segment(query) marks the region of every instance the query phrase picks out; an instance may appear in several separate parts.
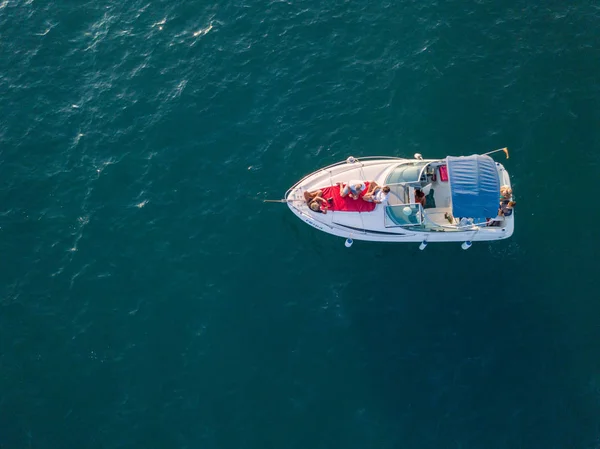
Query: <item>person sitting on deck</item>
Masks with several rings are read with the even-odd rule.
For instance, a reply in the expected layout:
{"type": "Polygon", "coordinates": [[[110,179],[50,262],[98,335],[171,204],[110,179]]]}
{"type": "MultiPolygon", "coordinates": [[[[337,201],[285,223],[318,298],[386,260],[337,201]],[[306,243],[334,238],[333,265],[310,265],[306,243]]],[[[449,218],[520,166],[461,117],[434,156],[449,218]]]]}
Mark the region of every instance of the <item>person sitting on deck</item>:
{"type": "Polygon", "coordinates": [[[502,200],[500,204],[500,209],[499,207],[498,215],[502,216],[507,217],[512,215],[514,206],[517,205],[515,201],[502,200]]]}
{"type": "Polygon", "coordinates": [[[322,196],[322,190],[318,190],[311,192],[304,192],[304,197],[306,201],[309,208],[314,212],[326,214],[329,207],[329,203],[333,201],[333,198],[324,199],[322,196]]]}
{"type": "Polygon", "coordinates": [[[500,189],[500,199],[501,201],[506,200],[510,200],[512,196],[512,189],[507,185],[503,185],[500,189]]]}
{"type": "Polygon", "coordinates": [[[487,225],[488,226],[496,227],[501,226],[504,217],[508,217],[512,215],[514,206],[516,205],[516,201],[510,201],[505,199],[500,202],[500,204],[497,217],[488,220],[487,225]]]}
{"type": "Polygon", "coordinates": [[[415,203],[419,203],[421,204],[423,208],[425,208],[426,202],[426,198],[425,194],[421,189],[417,188],[415,188],[415,203]]]}
{"type": "Polygon", "coordinates": [[[366,194],[361,198],[368,202],[373,202],[379,204],[387,202],[388,197],[390,190],[390,186],[379,186],[374,180],[370,184],[366,194]]]}
{"type": "Polygon", "coordinates": [[[340,187],[340,196],[343,198],[349,195],[352,199],[357,200],[360,194],[366,189],[366,185],[363,181],[357,180],[351,180],[347,183],[338,183],[340,187]]]}

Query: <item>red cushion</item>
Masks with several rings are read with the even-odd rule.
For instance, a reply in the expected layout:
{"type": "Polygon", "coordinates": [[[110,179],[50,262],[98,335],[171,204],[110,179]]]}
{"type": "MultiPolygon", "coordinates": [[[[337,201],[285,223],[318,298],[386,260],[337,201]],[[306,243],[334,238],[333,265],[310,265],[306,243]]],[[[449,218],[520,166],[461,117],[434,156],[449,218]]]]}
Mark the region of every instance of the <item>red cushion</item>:
{"type": "Polygon", "coordinates": [[[356,200],[352,199],[349,195],[343,198],[340,195],[340,188],[338,185],[329,187],[322,188],[322,197],[326,199],[333,198],[333,206],[330,201],[330,204],[329,210],[333,211],[360,212],[369,212],[374,210],[377,203],[364,201],[362,198],[366,193],[369,186],[369,182],[365,182],[366,188],[359,194],[359,198],[356,200]]]}

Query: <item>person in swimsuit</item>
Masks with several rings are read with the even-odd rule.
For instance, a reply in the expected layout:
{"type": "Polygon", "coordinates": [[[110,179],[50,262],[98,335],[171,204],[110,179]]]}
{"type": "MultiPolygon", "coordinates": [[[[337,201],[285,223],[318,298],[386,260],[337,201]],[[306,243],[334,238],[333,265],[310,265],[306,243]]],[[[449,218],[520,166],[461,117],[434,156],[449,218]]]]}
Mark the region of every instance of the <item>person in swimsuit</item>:
{"type": "Polygon", "coordinates": [[[311,192],[304,192],[304,196],[308,206],[311,210],[318,213],[322,213],[326,214],[328,210],[333,199],[331,198],[326,199],[322,197],[322,190],[318,190],[311,192]]]}
{"type": "Polygon", "coordinates": [[[507,217],[512,215],[514,204],[515,206],[516,202],[512,201],[512,197],[513,193],[511,188],[507,185],[503,185],[500,189],[500,203],[498,213],[498,217],[507,217]]]}

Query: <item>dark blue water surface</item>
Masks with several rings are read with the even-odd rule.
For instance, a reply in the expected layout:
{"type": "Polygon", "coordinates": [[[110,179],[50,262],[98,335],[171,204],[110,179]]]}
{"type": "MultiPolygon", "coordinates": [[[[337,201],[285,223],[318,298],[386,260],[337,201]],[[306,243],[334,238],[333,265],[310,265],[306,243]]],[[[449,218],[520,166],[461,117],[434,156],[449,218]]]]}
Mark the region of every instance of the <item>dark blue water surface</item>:
{"type": "Polygon", "coordinates": [[[312,1],[76,1],[0,0],[0,448],[439,449],[597,449],[600,442],[600,309],[596,192],[599,177],[600,113],[600,8],[595,1],[312,1]],[[508,241],[475,244],[467,253],[457,244],[431,245],[422,253],[415,244],[357,243],[348,251],[340,239],[319,232],[296,219],[284,205],[261,202],[282,197],[286,189],[309,172],[352,155],[439,157],[486,152],[506,145],[512,153],[506,162],[517,198],[515,235],[508,241]]]}

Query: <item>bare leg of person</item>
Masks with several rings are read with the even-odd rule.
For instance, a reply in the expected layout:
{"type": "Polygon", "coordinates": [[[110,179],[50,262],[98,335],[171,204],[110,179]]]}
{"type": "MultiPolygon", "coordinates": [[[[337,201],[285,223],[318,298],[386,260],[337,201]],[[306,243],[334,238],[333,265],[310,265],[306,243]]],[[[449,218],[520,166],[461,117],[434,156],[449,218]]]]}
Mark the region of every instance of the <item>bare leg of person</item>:
{"type": "Polygon", "coordinates": [[[311,192],[305,191],[304,193],[304,197],[308,204],[316,195],[315,194],[311,192]]]}
{"type": "Polygon", "coordinates": [[[350,191],[349,187],[346,184],[342,183],[340,185],[340,195],[342,198],[346,196],[347,196],[350,191]]]}
{"type": "Polygon", "coordinates": [[[371,181],[368,189],[366,195],[375,193],[375,190],[380,187],[379,186],[375,181],[371,181]]]}

